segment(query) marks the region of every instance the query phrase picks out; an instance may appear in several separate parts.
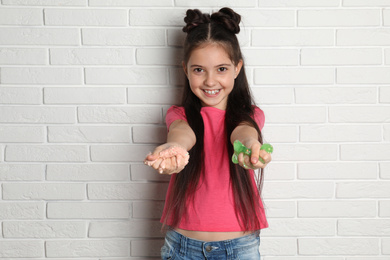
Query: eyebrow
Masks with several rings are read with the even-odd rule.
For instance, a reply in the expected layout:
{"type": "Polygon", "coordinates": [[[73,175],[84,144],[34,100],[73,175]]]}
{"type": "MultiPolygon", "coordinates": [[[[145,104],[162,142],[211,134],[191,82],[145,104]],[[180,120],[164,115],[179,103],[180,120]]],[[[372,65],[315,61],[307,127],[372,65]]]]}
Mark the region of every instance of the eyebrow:
{"type": "MultiPolygon", "coordinates": [[[[220,64],[218,65],[214,66],[216,67],[229,67],[233,65],[231,64],[220,64]]],[[[204,67],[202,65],[198,65],[194,64],[190,66],[191,68],[194,67],[204,67]]]]}

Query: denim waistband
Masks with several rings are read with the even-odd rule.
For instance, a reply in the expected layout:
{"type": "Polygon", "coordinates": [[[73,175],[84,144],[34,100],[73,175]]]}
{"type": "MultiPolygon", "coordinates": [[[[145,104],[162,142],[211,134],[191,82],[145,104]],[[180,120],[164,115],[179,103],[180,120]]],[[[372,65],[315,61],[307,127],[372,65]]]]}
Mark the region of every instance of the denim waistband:
{"type": "Polygon", "coordinates": [[[253,247],[257,243],[256,238],[259,237],[260,231],[255,231],[252,233],[238,238],[226,240],[218,241],[214,241],[208,242],[189,238],[183,235],[172,229],[171,229],[166,233],[166,238],[172,243],[176,244],[175,247],[180,249],[179,251],[180,255],[186,255],[190,251],[197,252],[201,252],[206,255],[209,254],[224,254],[228,256],[233,256],[233,252],[239,250],[244,250],[248,247],[253,247]]]}

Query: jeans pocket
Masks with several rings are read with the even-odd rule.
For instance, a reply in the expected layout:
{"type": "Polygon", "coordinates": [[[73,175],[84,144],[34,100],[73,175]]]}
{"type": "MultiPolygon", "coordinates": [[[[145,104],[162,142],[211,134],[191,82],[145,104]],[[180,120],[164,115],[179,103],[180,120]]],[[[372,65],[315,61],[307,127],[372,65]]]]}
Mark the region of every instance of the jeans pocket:
{"type": "Polygon", "coordinates": [[[165,238],[165,242],[161,249],[161,259],[164,260],[174,260],[175,253],[175,249],[165,238]]]}

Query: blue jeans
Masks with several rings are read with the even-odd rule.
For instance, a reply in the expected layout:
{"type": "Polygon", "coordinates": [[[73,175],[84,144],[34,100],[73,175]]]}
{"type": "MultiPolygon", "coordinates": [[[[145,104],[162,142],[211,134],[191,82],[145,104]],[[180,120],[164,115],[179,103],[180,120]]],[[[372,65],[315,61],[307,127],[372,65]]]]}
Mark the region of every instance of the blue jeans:
{"type": "Polygon", "coordinates": [[[259,230],[253,233],[245,236],[230,240],[212,242],[208,242],[192,239],[182,235],[174,230],[169,230],[166,235],[164,244],[161,250],[161,259],[166,260],[192,260],[190,259],[198,260],[202,259],[213,260],[260,260],[260,253],[259,249],[260,243],[259,230]]]}

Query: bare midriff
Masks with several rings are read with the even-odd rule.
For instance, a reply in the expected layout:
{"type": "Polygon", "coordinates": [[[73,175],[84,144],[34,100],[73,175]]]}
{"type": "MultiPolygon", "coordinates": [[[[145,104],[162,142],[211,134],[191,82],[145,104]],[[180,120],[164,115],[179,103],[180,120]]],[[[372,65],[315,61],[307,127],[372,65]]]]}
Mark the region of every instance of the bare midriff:
{"type": "Polygon", "coordinates": [[[187,230],[176,228],[175,227],[175,231],[176,231],[183,235],[192,239],[194,239],[209,242],[213,241],[217,241],[228,240],[238,238],[252,233],[252,231],[248,231],[244,232],[245,231],[235,232],[213,232],[195,231],[187,230]]]}

